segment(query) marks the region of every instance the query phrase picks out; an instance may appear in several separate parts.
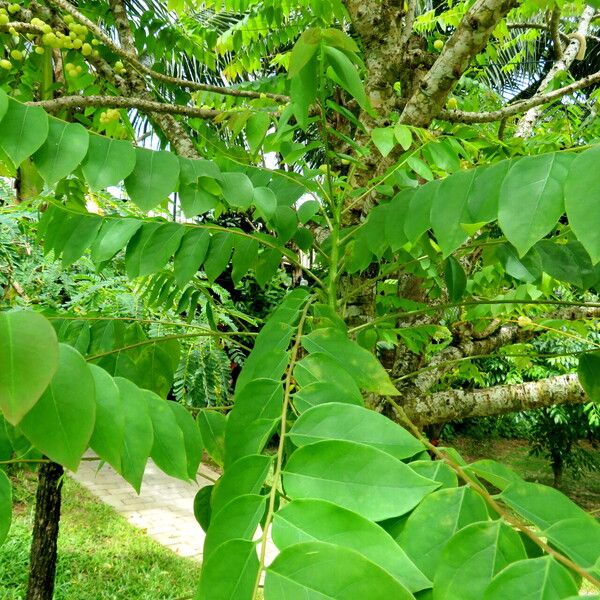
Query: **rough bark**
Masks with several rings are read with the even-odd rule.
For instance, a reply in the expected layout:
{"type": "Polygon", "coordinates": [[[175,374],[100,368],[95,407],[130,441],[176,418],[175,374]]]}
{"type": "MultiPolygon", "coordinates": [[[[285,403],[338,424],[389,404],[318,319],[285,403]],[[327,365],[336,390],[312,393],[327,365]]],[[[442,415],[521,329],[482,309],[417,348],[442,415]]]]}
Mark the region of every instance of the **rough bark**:
{"type": "MultiPolygon", "coordinates": [[[[578,26],[576,34],[571,40],[564,52],[561,51],[561,58],[557,60],[541,82],[538,89],[538,94],[542,93],[553,79],[559,72],[568,70],[576,58],[581,48],[585,41],[592,18],[593,19],[595,12],[594,8],[588,6],[584,10],[578,26]]],[[[532,133],[535,123],[540,117],[543,110],[542,105],[531,108],[522,116],[517,125],[515,133],[515,137],[529,137],[532,133]]],[[[555,40],[555,47],[560,48],[560,40],[555,40]]],[[[558,34],[552,34],[558,39],[558,34]]]]}
{"type": "Polygon", "coordinates": [[[500,21],[517,3],[513,0],[477,0],[467,12],[456,30],[449,39],[437,59],[405,106],[400,118],[401,122],[426,128],[442,109],[453,87],[468,67],[471,59],[483,49],[494,29],[500,21]]]}
{"type": "Polygon", "coordinates": [[[571,404],[579,404],[589,401],[575,374],[570,374],[527,383],[473,390],[449,390],[404,400],[403,407],[409,418],[421,426],[466,418],[498,415],[506,413],[534,409],[552,405],[571,404]]]}
{"type": "Polygon", "coordinates": [[[61,495],[63,467],[53,462],[41,464],[39,471],[34,523],[30,555],[29,578],[26,600],[52,600],[57,558],[57,548],[61,503],[61,495]]]}
{"type": "MultiPolygon", "coordinates": [[[[194,144],[183,125],[171,115],[155,112],[151,112],[149,116],[166,137],[177,154],[189,158],[200,158],[194,144]]],[[[129,55],[137,57],[137,53],[124,2],[120,0],[110,0],[110,6],[115,22],[121,47],[129,55]]],[[[145,80],[135,72],[131,72],[129,79],[132,91],[141,98],[147,100],[154,100],[148,91],[145,80]]]]}

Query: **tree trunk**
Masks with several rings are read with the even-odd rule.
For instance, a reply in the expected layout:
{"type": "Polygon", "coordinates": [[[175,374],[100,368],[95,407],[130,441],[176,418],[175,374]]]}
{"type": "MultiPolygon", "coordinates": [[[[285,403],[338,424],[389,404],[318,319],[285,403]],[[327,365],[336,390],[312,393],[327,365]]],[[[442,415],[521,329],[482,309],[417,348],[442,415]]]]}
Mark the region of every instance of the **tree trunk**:
{"type": "Polygon", "coordinates": [[[554,477],[553,482],[553,487],[557,489],[561,489],[562,485],[562,479],[564,468],[563,460],[560,454],[553,456],[551,465],[554,477]]]}
{"type": "Polygon", "coordinates": [[[30,556],[29,579],[26,600],[52,600],[57,558],[57,546],[60,516],[63,467],[53,462],[41,464],[39,471],[34,525],[30,556]]]}

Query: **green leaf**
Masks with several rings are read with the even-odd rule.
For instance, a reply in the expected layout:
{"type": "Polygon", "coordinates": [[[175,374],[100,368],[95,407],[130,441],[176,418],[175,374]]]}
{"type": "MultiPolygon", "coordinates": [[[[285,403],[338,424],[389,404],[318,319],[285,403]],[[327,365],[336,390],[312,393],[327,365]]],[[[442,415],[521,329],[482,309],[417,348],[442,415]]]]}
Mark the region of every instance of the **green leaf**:
{"type": "Polygon", "coordinates": [[[148,413],[152,422],[153,432],[153,443],[150,454],[151,457],[159,468],[168,475],[187,481],[188,477],[188,470],[186,450],[183,433],[174,414],[168,406],[171,402],[164,400],[148,390],[144,395],[148,405],[148,413]]]}
{"type": "Polygon", "coordinates": [[[199,588],[195,600],[252,600],[254,595],[254,588],[259,569],[259,563],[254,542],[243,540],[230,540],[221,545],[213,551],[211,557],[203,564],[199,588]]]}
{"type": "MultiPolygon", "coordinates": [[[[293,396],[293,405],[300,414],[308,410],[312,407],[327,403],[338,402],[342,402],[363,407],[363,400],[358,388],[352,379],[347,375],[345,371],[341,372],[349,378],[351,386],[349,388],[334,382],[328,382],[318,381],[305,386],[293,396]]],[[[327,355],[321,355],[328,359],[327,355]]]]}
{"type": "Polygon", "coordinates": [[[460,225],[469,222],[467,202],[473,183],[476,170],[462,171],[442,180],[432,201],[430,217],[431,224],[437,240],[444,253],[444,258],[448,256],[467,240],[468,234],[460,225]]]}
{"type": "Polygon", "coordinates": [[[133,171],[125,178],[125,188],[132,200],[144,211],[148,211],[156,207],[159,203],[168,198],[170,194],[176,190],[179,179],[179,161],[176,155],[170,152],[150,150],[142,148],[135,148],[135,165],[133,171]]]}
{"type": "Polygon", "coordinates": [[[510,483],[522,480],[516,473],[506,466],[491,459],[482,459],[468,465],[465,470],[473,473],[479,477],[487,481],[497,488],[503,491],[510,483]]]}
{"type": "Polygon", "coordinates": [[[152,421],[148,411],[148,404],[146,400],[146,391],[139,388],[127,379],[116,376],[115,380],[122,399],[123,413],[125,421],[125,431],[123,443],[120,449],[121,461],[120,473],[135,489],[139,493],[146,464],[153,446],[154,437],[152,421]]]}
{"type": "Polygon", "coordinates": [[[368,112],[371,110],[363,85],[356,67],[344,53],[337,49],[326,45],[325,50],[325,55],[329,66],[326,71],[327,76],[344,89],[355,99],[361,108],[368,112]]]}
{"type": "Polygon", "coordinates": [[[213,162],[206,160],[193,160],[180,158],[180,178],[179,195],[182,208],[186,217],[190,218],[218,207],[219,201],[215,194],[220,194],[220,185],[217,181],[221,181],[221,172],[213,162]]]}
{"type": "Polygon", "coordinates": [[[216,410],[203,409],[198,414],[197,421],[201,434],[203,443],[206,451],[213,460],[222,467],[224,459],[224,439],[227,420],[223,414],[216,410]]]}
{"type": "Polygon", "coordinates": [[[280,551],[299,543],[314,541],[326,542],[354,550],[378,566],[385,570],[412,592],[430,587],[431,583],[414,564],[389,534],[377,525],[358,514],[331,503],[320,500],[309,499],[292,501],[274,515],[272,534],[273,540],[280,551]]]}
{"type": "Polygon", "coordinates": [[[26,437],[42,452],[52,460],[67,467],[73,471],[77,470],[81,457],[87,448],[94,429],[96,409],[94,379],[84,359],[76,350],[64,344],[59,344],[59,358],[58,367],[49,385],[37,402],[19,423],[19,427],[26,437]]]}
{"type": "Polygon", "coordinates": [[[390,127],[383,128],[377,127],[371,131],[371,137],[375,145],[384,158],[391,152],[395,145],[395,136],[394,129],[390,127]]]}
{"type": "Polygon", "coordinates": [[[0,147],[12,161],[15,167],[17,167],[40,148],[46,139],[49,129],[47,113],[40,107],[27,106],[16,101],[11,98],[6,112],[1,122],[0,135],[0,147]]]}
{"type": "Polygon", "coordinates": [[[174,255],[178,248],[186,229],[181,224],[173,223],[166,223],[162,224],[153,222],[144,224],[131,239],[127,247],[125,262],[127,273],[130,278],[147,275],[155,272],[164,267],[170,257],[174,255]]]}
{"type": "Polygon", "coordinates": [[[82,166],[84,175],[91,189],[96,191],[119,184],[133,171],[136,159],[136,154],[132,145],[128,142],[120,140],[106,138],[98,135],[90,135],[88,152],[82,166]]]}
{"type": "Polygon", "coordinates": [[[570,595],[577,595],[578,587],[567,569],[550,556],[545,556],[540,558],[528,559],[513,563],[498,573],[486,590],[482,600],[504,600],[508,598],[519,598],[523,600],[559,600],[570,595]]]}
{"type": "Polygon", "coordinates": [[[290,498],[317,498],[330,501],[359,513],[369,519],[377,521],[402,515],[414,508],[425,496],[437,488],[439,484],[415,474],[407,465],[378,449],[353,442],[335,440],[318,442],[300,448],[293,453],[286,466],[283,477],[284,489],[290,498]]]}
{"type": "Polygon", "coordinates": [[[41,315],[30,311],[13,311],[0,313],[0,408],[6,420],[13,425],[17,425],[22,418],[36,403],[50,382],[58,367],[59,346],[55,331],[48,321],[41,315]]]}
{"type": "Polygon", "coordinates": [[[439,566],[444,545],[455,533],[471,523],[487,520],[488,516],[486,505],[478,494],[465,486],[437,490],[425,498],[409,516],[402,530],[397,538],[398,543],[427,577],[433,578],[439,566]]]}
{"type": "Polygon", "coordinates": [[[578,377],[581,385],[592,401],[595,402],[600,402],[600,352],[591,352],[580,355],[578,369],[578,377]]]}
{"type": "Polygon", "coordinates": [[[600,192],[600,179],[597,172],[597,166],[600,159],[600,146],[596,146],[579,154],[571,163],[565,184],[564,193],[565,206],[570,225],[578,241],[582,243],[589,254],[594,265],[600,261],[600,206],[596,200],[600,192]]]}
{"type": "Polygon", "coordinates": [[[94,263],[98,264],[110,260],[114,255],[125,247],[131,238],[142,225],[142,221],[136,219],[126,218],[121,219],[111,219],[104,222],[91,248],[91,257],[94,263]]]}
{"type": "Polygon", "coordinates": [[[600,523],[556,489],[538,484],[526,482],[513,482],[502,491],[499,498],[521,516],[540,528],[542,535],[561,551],[582,567],[600,576],[600,565],[597,560],[600,555],[600,523]]]}
{"type": "Polygon", "coordinates": [[[263,141],[271,123],[271,118],[267,113],[261,112],[257,112],[249,118],[246,124],[246,135],[250,148],[254,153],[260,147],[263,141]]]}
{"type": "Polygon", "coordinates": [[[8,110],[9,102],[8,96],[4,90],[0,89],[0,121],[2,120],[8,110]]]}
{"type": "Polygon", "coordinates": [[[271,436],[281,417],[283,397],[283,388],[280,381],[268,379],[255,379],[240,390],[236,392],[234,409],[229,414],[225,431],[225,466],[230,465],[244,456],[261,452],[271,436]]]}
{"type": "Polygon", "coordinates": [[[412,133],[409,127],[398,122],[394,127],[394,134],[396,139],[400,144],[405,151],[409,150],[412,145],[412,133]]]}
{"type": "Polygon", "coordinates": [[[464,600],[481,600],[486,589],[495,575],[511,563],[527,558],[523,544],[517,532],[503,522],[499,521],[474,523],[462,529],[451,538],[444,548],[441,560],[434,578],[435,600],[453,600],[457,598],[464,600]]]}
{"type": "Polygon", "coordinates": [[[215,511],[219,511],[228,503],[236,497],[243,494],[258,494],[264,483],[273,461],[270,456],[254,454],[245,456],[236,461],[227,468],[214,487],[212,495],[211,505],[215,511]]]}
{"type": "Polygon", "coordinates": [[[195,519],[205,532],[208,530],[212,516],[211,501],[212,492],[215,486],[213,485],[204,485],[196,494],[194,498],[193,510],[195,519]]]}
{"type": "Polygon", "coordinates": [[[255,278],[260,287],[264,287],[275,275],[282,261],[282,253],[276,249],[271,248],[264,250],[260,254],[255,267],[255,278]]]}
{"type": "MultiPolygon", "coordinates": [[[[299,361],[294,368],[294,376],[301,388],[301,392],[306,392],[308,387],[317,384],[333,385],[337,389],[343,389],[343,397],[354,404],[363,405],[361,393],[354,379],[342,365],[336,360],[328,354],[320,353],[313,353],[299,361]]],[[[326,394],[331,394],[331,388],[324,390],[326,394]]],[[[318,393],[324,392],[321,386],[317,391],[318,393]]],[[[307,396],[303,394],[303,399],[307,396]]]]}
{"type": "Polygon", "coordinates": [[[431,221],[430,216],[433,199],[442,180],[437,180],[431,183],[419,186],[410,197],[409,202],[409,206],[406,214],[404,230],[409,242],[415,242],[426,231],[431,227],[431,221]]]}
{"type": "Polygon", "coordinates": [[[328,439],[345,440],[368,445],[378,449],[400,460],[410,457],[424,450],[424,446],[413,436],[388,418],[374,411],[358,406],[340,403],[330,403],[317,406],[306,411],[298,419],[289,433],[290,438],[297,447],[328,439]]]}
{"type": "Polygon", "coordinates": [[[287,243],[293,236],[296,231],[298,226],[296,212],[288,206],[282,206],[277,207],[273,220],[274,227],[279,235],[281,243],[287,243]]]}
{"type": "Polygon", "coordinates": [[[436,481],[442,484],[442,488],[453,488],[457,486],[458,482],[457,475],[446,463],[441,460],[418,460],[409,462],[409,466],[418,474],[429,479],[436,481]]]}
{"type": "Polygon", "coordinates": [[[243,494],[236,497],[218,511],[213,508],[210,522],[203,548],[203,559],[208,560],[213,552],[222,544],[229,540],[240,539],[251,541],[264,514],[266,497],[254,494],[243,494]]]}
{"type": "Polygon", "coordinates": [[[259,210],[261,215],[264,219],[268,220],[274,217],[277,207],[277,198],[273,190],[267,187],[255,187],[253,191],[253,198],[252,202],[259,210]]]}
{"type": "Polygon", "coordinates": [[[254,192],[254,187],[248,176],[243,173],[233,172],[222,174],[222,193],[227,203],[231,206],[241,210],[249,208],[252,203],[254,192]]]}
{"type": "Polygon", "coordinates": [[[490,166],[478,167],[475,171],[475,177],[468,198],[468,210],[470,218],[469,223],[486,223],[495,220],[498,215],[498,210],[499,196],[503,181],[510,167],[515,164],[515,161],[505,160],[490,166]]]}
{"type": "Polygon", "coordinates": [[[105,370],[95,365],[88,365],[94,380],[95,387],[96,413],[95,425],[89,446],[97,453],[99,457],[106,461],[118,471],[121,464],[121,456],[120,451],[123,444],[125,429],[125,420],[122,407],[123,401],[119,393],[119,389],[113,379],[105,370]]]}
{"type": "Polygon", "coordinates": [[[210,234],[206,229],[192,228],[185,232],[181,240],[181,242],[174,259],[174,272],[177,283],[181,288],[195,275],[204,261],[210,244],[210,234]]]}
{"type": "Polygon", "coordinates": [[[507,238],[522,257],[538,241],[551,231],[564,211],[563,185],[568,173],[570,158],[555,152],[536,156],[525,157],[518,161],[508,172],[502,184],[500,191],[498,213],[498,223],[507,238]]]}
{"type": "Polygon", "coordinates": [[[197,475],[202,456],[203,446],[201,434],[198,426],[191,415],[189,411],[184,408],[185,407],[177,402],[168,401],[167,405],[174,415],[177,423],[183,434],[185,453],[186,457],[187,471],[189,479],[195,480],[197,475]]]}
{"type": "Polygon", "coordinates": [[[466,289],[467,279],[466,274],[462,266],[454,257],[449,256],[445,264],[444,273],[445,281],[448,292],[448,297],[451,303],[458,302],[462,297],[466,289]]]}
{"type": "Polygon", "coordinates": [[[228,232],[218,232],[212,238],[209,249],[207,258],[204,264],[204,269],[209,281],[214,282],[222,273],[228,265],[234,244],[234,236],[228,232]]]}
{"type": "Polygon", "coordinates": [[[315,599],[356,600],[360,598],[401,600],[413,598],[412,594],[387,572],[357,552],[348,548],[322,542],[305,542],[287,548],[281,552],[266,571],[265,586],[265,597],[280,600],[315,599]]]}
{"type": "Polygon", "coordinates": [[[384,395],[399,395],[398,391],[392,383],[387,373],[374,355],[346,337],[341,331],[331,328],[317,330],[308,335],[302,337],[302,346],[311,353],[316,352],[327,354],[332,358],[344,369],[348,372],[362,389],[384,395]]]}
{"type": "Polygon", "coordinates": [[[62,260],[63,266],[69,266],[82,256],[95,240],[102,224],[102,220],[98,215],[74,215],[72,219],[73,227],[70,233],[63,239],[62,260]]]}
{"type": "Polygon", "coordinates": [[[319,47],[321,40],[321,30],[316,28],[312,28],[303,32],[294,46],[290,54],[288,70],[288,77],[293,78],[299,73],[315,55],[319,47]]]}
{"type": "Polygon", "coordinates": [[[45,181],[47,185],[51,186],[74,171],[80,164],[87,154],[89,143],[89,134],[82,125],[75,123],[69,123],[50,117],[48,135],[44,143],[32,157],[38,171],[45,181]]]}
{"type": "Polygon", "coordinates": [[[235,244],[232,262],[232,279],[235,285],[239,284],[244,275],[246,275],[250,268],[256,265],[258,258],[259,243],[256,239],[249,237],[240,237],[235,240],[235,244]]]}
{"type": "MultiPolygon", "coordinates": [[[[0,468],[0,545],[2,545],[7,537],[10,528],[12,517],[12,491],[10,481],[4,472],[0,468]]],[[[1,101],[0,103],[0,110],[1,108],[1,101]]]]}
{"type": "Polygon", "coordinates": [[[405,231],[405,225],[411,197],[416,191],[407,189],[398,193],[392,200],[387,211],[387,219],[385,223],[384,230],[385,240],[393,252],[397,251],[405,245],[408,241],[405,231]]]}

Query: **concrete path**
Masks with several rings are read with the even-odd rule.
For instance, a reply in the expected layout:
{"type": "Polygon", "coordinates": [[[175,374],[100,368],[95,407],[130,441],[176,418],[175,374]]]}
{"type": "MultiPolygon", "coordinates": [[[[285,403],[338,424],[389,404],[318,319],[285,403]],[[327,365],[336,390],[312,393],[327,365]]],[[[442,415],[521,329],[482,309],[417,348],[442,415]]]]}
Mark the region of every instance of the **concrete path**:
{"type": "MultiPolygon", "coordinates": [[[[82,461],[76,474],[69,471],[69,475],[105,503],[111,506],[133,525],[143,530],[156,541],[179,555],[201,561],[205,534],[195,519],[193,513],[193,500],[198,490],[217,479],[220,475],[201,464],[197,483],[188,483],[169,477],[157,468],[153,462],[149,460],[145,472],[140,495],[117,473],[106,462],[98,471],[98,461],[82,461]]],[[[267,546],[266,561],[267,566],[275,557],[278,551],[270,539],[267,546]]],[[[259,528],[254,539],[259,539],[261,533],[259,528]]]]}
{"type": "Polygon", "coordinates": [[[219,475],[202,466],[197,484],[184,482],[170,477],[161,472],[152,461],[148,462],[139,496],[128,483],[106,463],[98,472],[98,463],[94,461],[83,461],[76,473],[70,473],[70,476],[84,486],[102,501],[111,506],[133,525],[146,531],[149,536],[180,555],[201,560],[205,534],[193,516],[193,501],[197,490],[213,482],[202,476],[203,472],[211,479],[216,479],[219,475]]]}

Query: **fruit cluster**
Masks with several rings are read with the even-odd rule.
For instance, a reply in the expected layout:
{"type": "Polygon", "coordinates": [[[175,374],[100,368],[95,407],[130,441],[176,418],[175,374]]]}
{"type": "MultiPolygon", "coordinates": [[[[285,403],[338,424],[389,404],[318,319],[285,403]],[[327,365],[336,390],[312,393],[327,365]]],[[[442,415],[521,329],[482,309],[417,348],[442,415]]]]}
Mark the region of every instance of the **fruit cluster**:
{"type": "Polygon", "coordinates": [[[101,113],[100,118],[100,124],[106,125],[112,122],[118,121],[120,118],[120,113],[118,109],[109,109],[101,113]]]}

